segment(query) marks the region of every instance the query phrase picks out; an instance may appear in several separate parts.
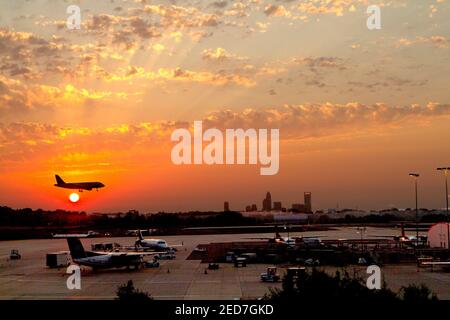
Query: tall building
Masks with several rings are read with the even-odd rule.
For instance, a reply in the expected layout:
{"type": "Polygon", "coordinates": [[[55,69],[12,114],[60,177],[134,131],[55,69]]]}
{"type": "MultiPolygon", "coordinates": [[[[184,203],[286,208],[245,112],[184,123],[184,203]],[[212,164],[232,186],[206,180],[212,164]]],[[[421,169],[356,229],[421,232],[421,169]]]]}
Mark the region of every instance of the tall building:
{"type": "Polygon", "coordinates": [[[282,203],[278,201],[276,202],[274,202],[273,205],[273,210],[276,211],[282,211],[282,203]]]}
{"type": "Polygon", "coordinates": [[[304,192],[304,200],[305,210],[307,213],[311,213],[312,211],[312,197],[311,192],[304,192]]]}
{"type": "Polygon", "coordinates": [[[263,201],[263,211],[271,211],[272,209],[272,203],[271,196],[270,192],[267,192],[265,199],[263,201]]]}
{"type": "Polygon", "coordinates": [[[229,206],[229,202],[225,201],[227,202],[224,202],[224,212],[229,212],[230,210],[229,206]]]}
{"type": "Polygon", "coordinates": [[[257,205],[256,204],[252,204],[251,208],[251,212],[252,211],[256,212],[257,210],[257,205]]]}

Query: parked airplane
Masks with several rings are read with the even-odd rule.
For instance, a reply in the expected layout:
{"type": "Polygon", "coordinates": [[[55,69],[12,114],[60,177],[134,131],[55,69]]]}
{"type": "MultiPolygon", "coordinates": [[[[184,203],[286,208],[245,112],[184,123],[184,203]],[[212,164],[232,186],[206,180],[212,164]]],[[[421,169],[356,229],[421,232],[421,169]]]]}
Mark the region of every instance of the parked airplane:
{"type": "Polygon", "coordinates": [[[103,269],[129,267],[133,266],[136,270],[143,264],[143,255],[153,255],[161,252],[142,253],[144,252],[103,252],[85,251],[83,246],[78,236],[79,235],[65,235],[73,262],[79,265],[91,267],[95,270],[98,269],[103,269]]]}
{"type": "Polygon", "coordinates": [[[423,262],[419,265],[426,266],[430,266],[433,270],[433,267],[438,266],[442,267],[442,268],[445,272],[449,272],[450,270],[450,261],[425,261],[427,262],[423,262]]]}
{"type": "Polygon", "coordinates": [[[415,246],[418,244],[419,246],[427,243],[427,236],[421,236],[420,234],[418,239],[416,236],[410,236],[406,235],[404,226],[405,225],[401,224],[401,234],[399,235],[376,235],[373,237],[384,238],[390,238],[396,241],[407,244],[408,245],[415,246]]]}
{"type": "Polygon", "coordinates": [[[84,182],[68,183],[64,182],[62,178],[58,175],[55,175],[56,181],[57,182],[54,186],[62,188],[71,189],[78,189],[80,193],[84,190],[92,191],[90,190],[95,189],[97,189],[97,192],[99,188],[105,187],[104,183],[98,182],[84,182]]]}
{"type": "MultiPolygon", "coordinates": [[[[288,237],[281,237],[281,236],[278,231],[277,233],[276,231],[275,236],[276,237],[260,237],[246,238],[244,239],[263,240],[268,240],[269,243],[273,243],[286,245],[290,247],[292,247],[298,244],[302,244],[308,246],[317,245],[321,245],[321,241],[320,237],[314,236],[288,237]]],[[[325,236],[320,236],[323,237],[327,237],[325,236]]]]}
{"type": "Polygon", "coordinates": [[[253,237],[245,238],[243,239],[260,240],[268,240],[268,242],[273,243],[283,243],[285,242],[285,238],[281,237],[280,233],[279,232],[275,232],[275,236],[273,237],[253,237]]]}
{"type": "Polygon", "coordinates": [[[174,250],[174,247],[180,246],[178,245],[173,245],[169,246],[165,240],[161,239],[145,239],[142,234],[141,230],[138,230],[138,238],[135,243],[136,248],[137,247],[139,246],[143,248],[155,250],[167,250],[171,249],[174,250]]]}

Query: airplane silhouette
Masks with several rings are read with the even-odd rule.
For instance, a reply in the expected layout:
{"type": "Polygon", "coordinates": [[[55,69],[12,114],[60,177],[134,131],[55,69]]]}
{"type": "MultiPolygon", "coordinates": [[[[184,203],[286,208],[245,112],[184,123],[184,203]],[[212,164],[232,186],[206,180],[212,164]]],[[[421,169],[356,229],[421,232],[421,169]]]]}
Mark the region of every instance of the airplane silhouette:
{"type": "Polygon", "coordinates": [[[84,182],[68,183],[64,182],[62,178],[58,175],[55,175],[56,181],[57,182],[54,186],[62,188],[71,189],[78,189],[80,193],[84,190],[90,191],[93,189],[97,189],[97,192],[99,188],[105,187],[104,183],[98,182],[84,182]]]}
{"type": "Polygon", "coordinates": [[[85,251],[82,243],[79,238],[86,236],[77,234],[72,235],[68,234],[59,236],[56,238],[66,238],[69,248],[71,257],[73,262],[78,265],[91,267],[94,271],[98,269],[120,268],[125,267],[129,268],[133,266],[135,270],[138,270],[144,263],[143,257],[146,256],[159,254],[164,252],[142,252],[120,251],[109,252],[89,251],[85,251]]]}

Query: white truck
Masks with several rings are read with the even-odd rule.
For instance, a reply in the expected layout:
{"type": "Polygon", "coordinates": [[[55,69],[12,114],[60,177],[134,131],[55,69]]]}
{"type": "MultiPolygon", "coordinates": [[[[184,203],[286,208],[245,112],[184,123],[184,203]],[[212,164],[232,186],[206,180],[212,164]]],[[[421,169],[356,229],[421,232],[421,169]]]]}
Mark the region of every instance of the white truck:
{"type": "Polygon", "coordinates": [[[46,258],[46,263],[47,267],[52,268],[56,268],[65,267],[69,265],[70,263],[69,253],[66,251],[61,251],[59,252],[47,253],[46,258]]]}

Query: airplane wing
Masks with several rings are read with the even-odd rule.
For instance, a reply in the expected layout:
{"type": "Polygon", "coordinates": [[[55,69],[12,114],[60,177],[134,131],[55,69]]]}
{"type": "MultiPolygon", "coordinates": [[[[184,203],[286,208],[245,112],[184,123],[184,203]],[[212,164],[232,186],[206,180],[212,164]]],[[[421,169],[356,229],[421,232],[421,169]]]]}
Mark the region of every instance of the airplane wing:
{"type": "Polygon", "coordinates": [[[245,238],[241,238],[243,239],[258,240],[271,240],[275,238],[273,237],[247,237],[245,238]]]}
{"type": "Polygon", "coordinates": [[[85,238],[89,237],[89,234],[52,234],[52,237],[55,238],[85,238]]]}
{"type": "Polygon", "coordinates": [[[95,253],[108,255],[117,256],[126,256],[130,257],[137,256],[147,256],[159,254],[163,253],[167,253],[165,252],[124,252],[111,252],[99,251],[95,251],[95,253]]]}
{"type": "Polygon", "coordinates": [[[366,235],[372,237],[387,238],[397,238],[402,236],[400,235],[366,235]]]}
{"type": "Polygon", "coordinates": [[[79,183],[81,184],[72,184],[79,189],[83,189],[89,191],[93,190],[91,189],[93,188],[89,185],[87,184],[83,184],[79,183]]]}
{"type": "Polygon", "coordinates": [[[420,264],[425,265],[450,265],[450,261],[441,261],[437,262],[423,262],[420,264]]]}
{"type": "MultiPolygon", "coordinates": [[[[288,238],[293,239],[299,239],[316,238],[324,238],[329,236],[322,235],[318,235],[316,236],[291,236],[288,238]]],[[[272,240],[276,238],[272,237],[248,237],[246,238],[241,238],[243,239],[260,240],[272,240]]]]}
{"type": "Polygon", "coordinates": [[[292,237],[289,238],[293,239],[302,239],[317,238],[325,238],[329,236],[323,235],[317,235],[315,236],[306,236],[292,237]]]}

